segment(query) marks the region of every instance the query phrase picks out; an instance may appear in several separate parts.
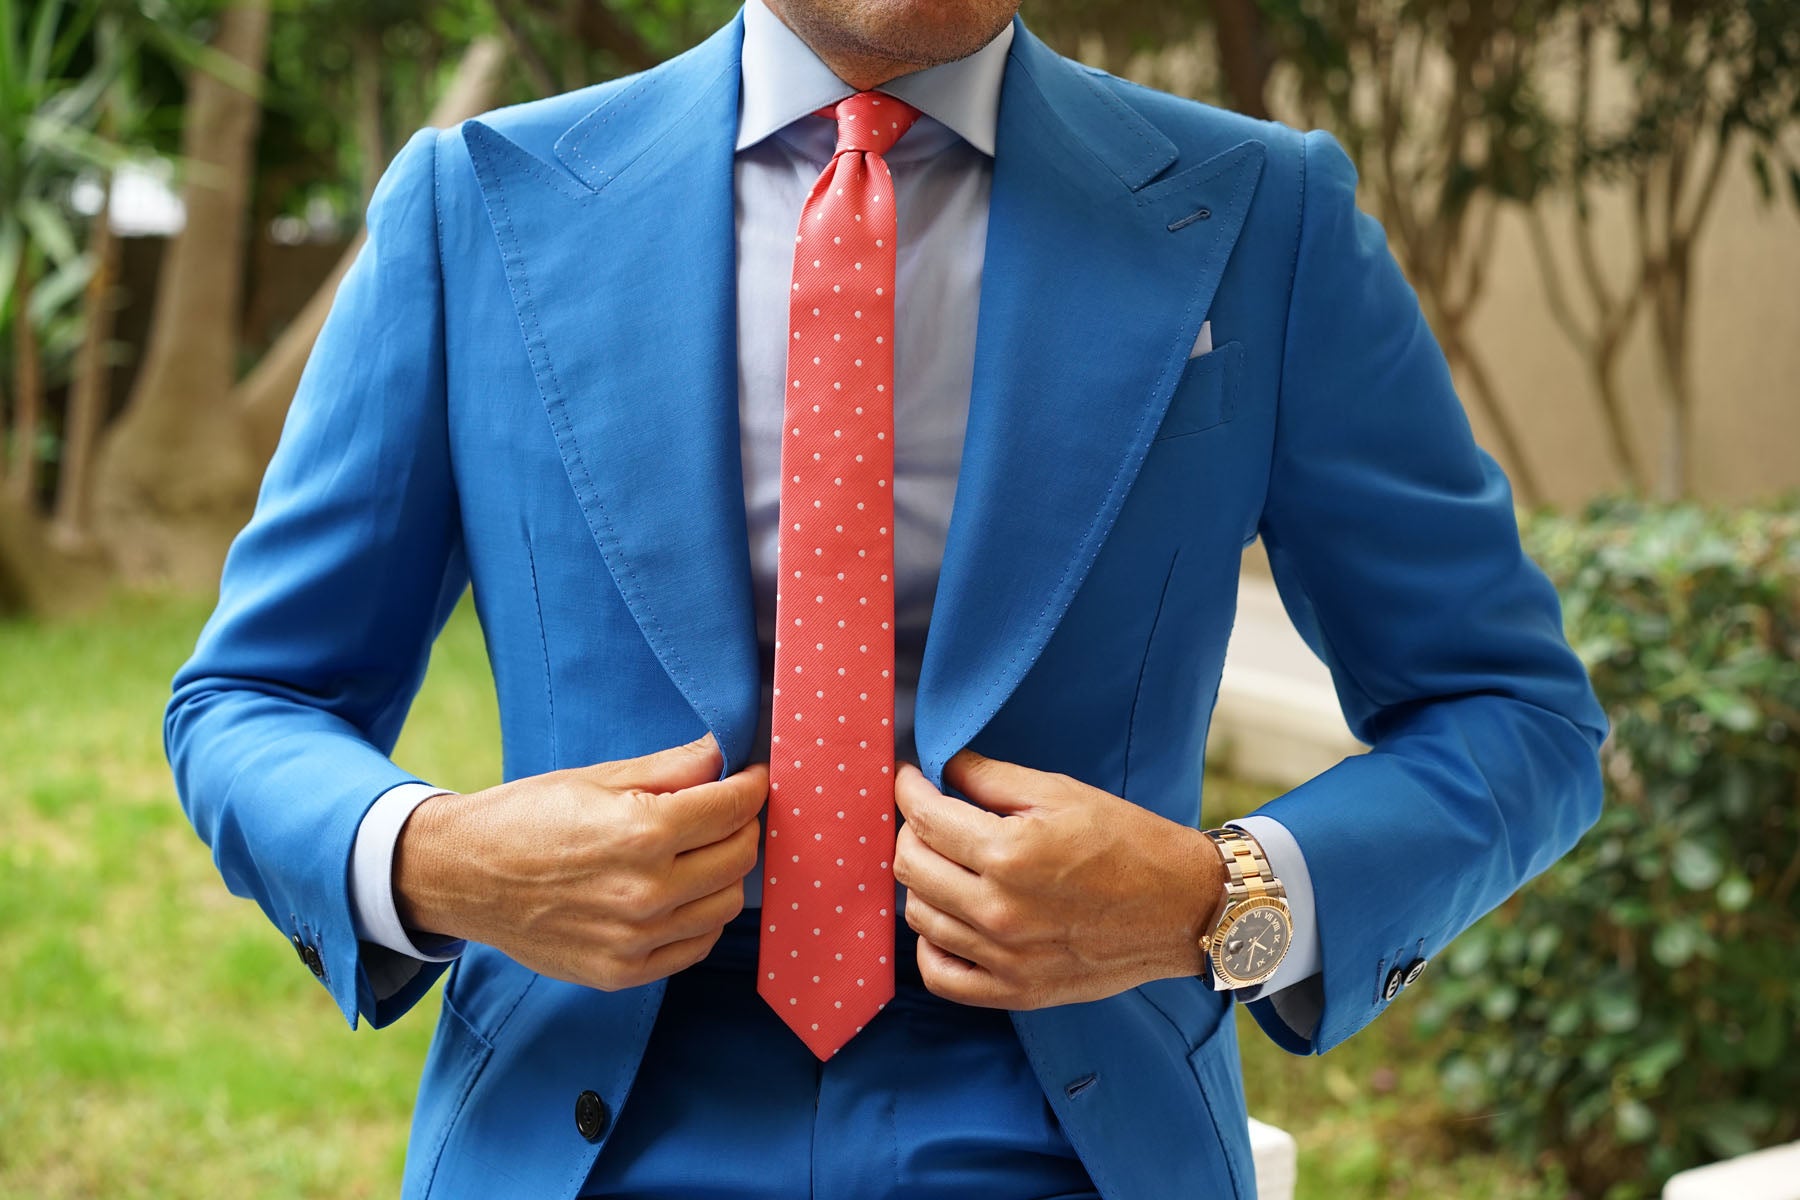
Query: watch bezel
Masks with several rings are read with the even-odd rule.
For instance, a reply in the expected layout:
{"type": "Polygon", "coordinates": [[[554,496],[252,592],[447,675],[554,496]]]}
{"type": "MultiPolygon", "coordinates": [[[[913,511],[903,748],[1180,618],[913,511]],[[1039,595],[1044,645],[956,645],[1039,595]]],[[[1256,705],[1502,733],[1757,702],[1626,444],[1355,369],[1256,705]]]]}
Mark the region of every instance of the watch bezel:
{"type": "Polygon", "coordinates": [[[1233,988],[1256,986],[1266,981],[1276,973],[1291,947],[1293,930],[1291,912],[1284,897],[1263,896],[1230,900],[1206,941],[1205,952],[1213,974],[1233,988]],[[1254,910],[1263,908],[1273,909],[1279,913],[1286,930],[1282,945],[1274,960],[1266,970],[1252,977],[1242,977],[1228,970],[1221,952],[1226,934],[1243,916],[1254,910]]]}

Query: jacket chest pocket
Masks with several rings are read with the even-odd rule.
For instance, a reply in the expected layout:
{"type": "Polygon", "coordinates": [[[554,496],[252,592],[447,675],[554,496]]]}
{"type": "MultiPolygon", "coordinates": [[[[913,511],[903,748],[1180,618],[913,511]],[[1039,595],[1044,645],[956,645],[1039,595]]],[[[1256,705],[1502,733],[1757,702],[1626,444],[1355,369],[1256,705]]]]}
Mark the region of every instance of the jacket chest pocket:
{"type": "Polygon", "coordinates": [[[1242,369],[1243,343],[1232,340],[1188,361],[1173,394],[1154,442],[1160,443],[1194,435],[1228,422],[1235,416],[1238,384],[1242,369]]]}

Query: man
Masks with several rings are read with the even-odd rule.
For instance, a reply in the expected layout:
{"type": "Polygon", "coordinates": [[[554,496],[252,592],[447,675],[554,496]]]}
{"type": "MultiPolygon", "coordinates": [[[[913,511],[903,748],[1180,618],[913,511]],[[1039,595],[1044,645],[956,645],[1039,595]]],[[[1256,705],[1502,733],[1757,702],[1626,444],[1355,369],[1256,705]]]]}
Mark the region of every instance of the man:
{"type": "Polygon", "coordinates": [[[407,1196],[1246,1197],[1254,1193],[1231,1000],[1289,1051],[1322,1054],[1372,1020],[1450,939],[1569,847],[1597,815],[1605,719],[1562,632],[1557,596],[1520,547],[1505,476],[1473,440],[1440,355],[1335,142],[1133,86],[1050,53],[1002,0],[862,6],[847,0],[753,0],[716,36],[654,70],[413,136],[371,202],[368,243],[342,286],[197,652],[176,678],[165,731],[184,805],[234,893],[254,897],[355,1024],[393,1022],[450,970],[406,1157],[407,1196]],[[1289,614],[1331,672],[1352,731],[1372,745],[1226,830],[1198,830],[1201,755],[1233,612],[1241,547],[1260,534],[1289,614]],[[464,797],[441,792],[388,759],[438,628],[471,582],[500,696],[506,784],[464,797]]]}

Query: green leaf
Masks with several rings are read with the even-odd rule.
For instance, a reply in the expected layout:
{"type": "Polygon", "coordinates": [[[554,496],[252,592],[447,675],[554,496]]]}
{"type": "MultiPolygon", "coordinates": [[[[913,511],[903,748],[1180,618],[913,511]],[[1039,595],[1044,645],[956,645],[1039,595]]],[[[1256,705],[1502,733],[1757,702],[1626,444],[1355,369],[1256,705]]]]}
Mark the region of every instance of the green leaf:
{"type": "Polygon", "coordinates": [[[1529,937],[1526,959],[1529,963],[1540,968],[1546,966],[1562,941],[1562,932],[1554,925],[1543,925],[1532,931],[1529,937]]]}
{"type": "Polygon", "coordinates": [[[1621,1103],[1614,1112],[1615,1127],[1621,1140],[1629,1144],[1641,1143],[1653,1137],[1657,1128],[1657,1121],[1651,1110],[1639,1100],[1631,1099],[1621,1103]]]}
{"type": "Polygon", "coordinates": [[[1640,1007],[1636,996],[1630,991],[1620,987],[1598,990],[1593,996],[1592,1009],[1597,1027],[1605,1032],[1614,1033],[1629,1031],[1636,1026],[1640,1018],[1640,1007]]]}
{"type": "Polygon", "coordinates": [[[1684,840],[1675,845],[1670,861],[1671,870],[1676,880],[1689,890],[1697,891],[1709,889],[1716,886],[1723,874],[1723,866],[1718,856],[1707,846],[1691,840],[1684,840]]]}
{"type": "Polygon", "coordinates": [[[1760,714],[1757,708],[1742,695],[1718,689],[1710,689],[1699,694],[1699,702],[1702,709],[1718,723],[1735,732],[1743,733],[1754,730],[1760,722],[1760,714]]]}
{"type": "Polygon", "coordinates": [[[30,235],[33,243],[57,264],[64,264],[76,257],[78,252],[74,236],[64,215],[53,206],[35,198],[20,200],[17,209],[18,217],[30,235]]]}
{"type": "Polygon", "coordinates": [[[94,266],[92,255],[83,253],[54,268],[46,278],[39,280],[33,290],[32,301],[32,317],[35,322],[42,323],[59,313],[66,312],[85,288],[94,266]]]}
{"type": "Polygon", "coordinates": [[[1701,945],[1701,935],[1694,926],[1686,922],[1675,922],[1661,926],[1652,938],[1652,954],[1659,965],[1671,969],[1682,967],[1694,958],[1701,945]]]}
{"type": "Polygon", "coordinates": [[[1500,987],[1492,990],[1483,997],[1481,1004],[1483,1016],[1496,1023],[1508,1021],[1517,1010],[1519,998],[1518,990],[1510,987],[1500,987]]]}
{"type": "Polygon", "coordinates": [[[23,250],[23,230],[16,222],[0,220],[0,317],[9,309],[13,293],[19,259],[23,250]]]}
{"type": "Polygon", "coordinates": [[[1750,880],[1741,874],[1732,874],[1723,879],[1717,889],[1717,900],[1721,909],[1727,912],[1742,912],[1749,906],[1754,894],[1754,889],[1750,880]]]}
{"type": "Polygon", "coordinates": [[[1634,1081],[1643,1088],[1656,1088],[1670,1071],[1683,1060],[1686,1049],[1681,1039],[1674,1037],[1665,1037],[1633,1057],[1629,1065],[1634,1081]]]}

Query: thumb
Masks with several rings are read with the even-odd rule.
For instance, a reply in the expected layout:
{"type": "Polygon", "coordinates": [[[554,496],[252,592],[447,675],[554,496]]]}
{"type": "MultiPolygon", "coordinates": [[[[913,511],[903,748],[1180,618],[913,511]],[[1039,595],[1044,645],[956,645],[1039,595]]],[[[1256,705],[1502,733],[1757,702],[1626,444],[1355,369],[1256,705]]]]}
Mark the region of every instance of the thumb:
{"type": "Polygon", "coordinates": [[[1019,764],[987,757],[965,746],[947,762],[944,769],[944,778],[978,806],[999,814],[1008,815],[1040,807],[1046,788],[1045,773],[1019,764]]]}
{"type": "Polygon", "coordinates": [[[587,769],[604,785],[615,789],[636,788],[656,792],[673,792],[719,779],[723,758],[715,737],[710,730],[697,739],[641,756],[597,764],[587,769]]]}

